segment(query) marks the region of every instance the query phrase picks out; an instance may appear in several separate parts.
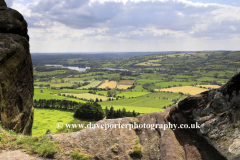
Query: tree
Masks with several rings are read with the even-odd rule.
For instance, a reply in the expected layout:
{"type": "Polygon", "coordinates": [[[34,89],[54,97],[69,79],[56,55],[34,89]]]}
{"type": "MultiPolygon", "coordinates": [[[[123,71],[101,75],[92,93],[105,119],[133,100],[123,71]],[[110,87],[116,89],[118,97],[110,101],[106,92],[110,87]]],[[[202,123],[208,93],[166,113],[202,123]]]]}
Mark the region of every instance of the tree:
{"type": "Polygon", "coordinates": [[[98,98],[96,98],[95,102],[99,102],[98,98]]]}
{"type": "Polygon", "coordinates": [[[133,117],[136,117],[136,114],[134,109],[132,113],[133,117]]]}
{"type": "Polygon", "coordinates": [[[126,116],[126,109],[124,107],[122,110],[122,116],[126,116]]]}
{"type": "Polygon", "coordinates": [[[111,89],[113,90],[108,90],[107,95],[107,97],[116,97],[116,93],[117,93],[115,89],[111,89]]]}
{"type": "Polygon", "coordinates": [[[106,118],[109,112],[109,110],[107,106],[105,109],[105,114],[106,118]]]}
{"type": "Polygon", "coordinates": [[[114,109],[111,105],[111,107],[106,117],[108,118],[106,119],[110,119],[115,117],[113,115],[114,113],[114,109]]]}
{"type": "Polygon", "coordinates": [[[104,114],[102,107],[98,103],[94,102],[95,103],[86,102],[88,103],[82,104],[79,106],[77,108],[74,114],[74,117],[85,119],[100,120],[103,118],[104,114]]]}

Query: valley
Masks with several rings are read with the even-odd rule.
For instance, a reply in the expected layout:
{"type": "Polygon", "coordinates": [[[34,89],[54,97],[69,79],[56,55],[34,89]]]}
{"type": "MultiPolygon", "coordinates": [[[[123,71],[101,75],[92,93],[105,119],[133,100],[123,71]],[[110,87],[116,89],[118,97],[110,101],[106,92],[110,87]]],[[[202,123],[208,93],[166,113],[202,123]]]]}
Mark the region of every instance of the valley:
{"type": "MultiPolygon", "coordinates": [[[[50,108],[55,106],[47,104],[47,100],[63,100],[78,103],[96,102],[100,104],[103,109],[113,107],[116,109],[122,109],[124,108],[128,111],[135,111],[141,114],[162,111],[176,103],[188,95],[192,95],[201,93],[210,89],[218,88],[227,82],[230,77],[239,72],[240,64],[238,62],[239,52],[232,52],[225,51],[221,52],[166,53],[122,58],[118,59],[113,59],[109,58],[103,59],[83,58],[63,59],[55,59],[47,61],[39,61],[34,66],[34,100],[46,100],[44,106],[50,108]],[[88,65],[88,68],[82,71],[74,70],[77,67],[83,67],[88,65]],[[62,68],[62,66],[73,66],[66,68],[62,68]],[[115,69],[105,69],[110,67],[115,69]],[[59,64],[54,66],[50,64],[59,64]]],[[[33,132],[40,133],[36,127],[33,127],[33,132]]],[[[33,125],[38,125],[39,121],[35,121],[33,125]]],[[[57,132],[55,127],[52,132],[57,132]]],[[[70,118],[69,121],[75,120],[70,118]]],[[[47,126],[43,129],[47,130],[47,126]]],[[[36,112],[37,116],[40,113],[36,112]]],[[[65,112],[63,109],[61,112],[65,112]]]]}

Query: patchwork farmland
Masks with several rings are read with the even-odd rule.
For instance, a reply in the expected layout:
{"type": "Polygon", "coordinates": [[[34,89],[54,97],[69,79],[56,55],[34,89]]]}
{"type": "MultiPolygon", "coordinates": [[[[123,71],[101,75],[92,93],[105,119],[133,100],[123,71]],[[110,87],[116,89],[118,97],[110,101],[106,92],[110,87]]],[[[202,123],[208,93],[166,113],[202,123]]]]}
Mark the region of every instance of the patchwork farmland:
{"type": "Polygon", "coordinates": [[[97,88],[99,88],[103,89],[108,87],[112,89],[116,87],[117,83],[118,82],[114,81],[104,80],[104,82],[97,88]]]}
{"type": "Polygon", "coordinates": [[[127,89],[131,87],[132,87],[135,82],[134,80],[122,80],[118,83],[117,88],[120,89],[127,89]]]}
{"type": "MultiPolygon", "coordinates": [[[[120,109],[125,108],[128,110],[133,110],[137,111],[141,113],[145,113],[154,112],[160,111],[164,109],[164,107],[170,106],[177,101],[185,97],[186,97],[186,95],[182,95],[178,93],[166,93],[162,92],[152,93],[147,94],[143,92],[143,94],[138,94],[139,96],[135,98],[130,98],[129,96],[125,95],[125,98],[119,99],[121,100],[107,101],[102,102],[98,103],[101,104],[102,108],[113,106],[115,108],[120,109]]],[[[124,94],[125,93],[126,95],[126,92],[122,93],[124,94]]],[[[136,92],[131,92],[134,93],[136,92]]]]}
{"type": "Polygon", "coordinates": [[[99,86],[102,82],[103,81],[91,80],[93,81],[88,81],[91,83],[85,86],[80,87],[77,89],[86,89],[93,88],[99,86]]]}
{"type": "MultiPolygon", "coordinates": [[[[40,71],[38,66],[34,67],[34,100],[54,100],[66,100],[76,102],[87,103],[98,98],[98,102],[104,110],[107,106],[109,109],[112,105],[116,109],[120,109],[124,108],[128,111],[134,110],[141,113],[156,112],[163,110],[170,107],[189,94],[194,95],[208,90],[211,88],[218,88],[227,82],[228,79],[240,71],[240,52],[204,52],[200,53],[181,53],[167,54],[149,55],[136,57],[102,61],[103,60],[86,59],[82,62],[77,59],[70,59],[66,61],[65,59],[57,59],[50,62],[54,64],[65,64],[69,66],[79,66],[79,63],[90,64],[91,69],[81,72],[70,70],[60,70],[53,67],[43,66],[49,62],[42,62],[38,64],[41,66],[42,71],[40,71]],[[112,70],[102,69],[108,67],[119,69],[126,69],[129,71],[123,70],[112,70]],[[108,91],[102,89],[109,87],[108,91]],[[91,82],[87,85],[85,82],[91,82]],[[38,67],[38,72],[36,69],[38,67]]],[[[33,135],[38,135],[43,134],[47,129],[51,129],[58,121],[62,121],[66,123],[73,121],[73,114],[67,114],[63,116],[70,119],[64,119],[59,116],[54,117],[50,115],[54,122],[53,126],[47,126],[41,129],[45,124],[41,124],[41,118],[48,119],[42,115],[53,114],[46,109],[46,113],[36,111],[34,120],[33,135]]],[[[54,133],[57,129],[52,129],[54,133]]],[[[59,113],[54,112],[54,115],[59,113]]]]}

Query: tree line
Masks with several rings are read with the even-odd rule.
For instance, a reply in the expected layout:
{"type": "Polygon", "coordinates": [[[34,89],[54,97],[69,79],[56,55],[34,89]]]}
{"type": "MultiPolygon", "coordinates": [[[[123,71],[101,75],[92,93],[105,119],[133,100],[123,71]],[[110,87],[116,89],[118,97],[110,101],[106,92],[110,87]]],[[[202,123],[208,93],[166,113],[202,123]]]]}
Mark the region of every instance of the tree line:
{"type": "Polygon", "coordinates": [[[42,99],[36,100],[38,99],[34,99],[33,103],[34,107],[49,108],[64,109],[72,109],[72,110],[76,109],[76,108],[80,103],[73,101],[66,100],[62,100],[50,99],[51,100],[42,99]]]}
{"type": "Polygon", "coordinates": [[[80,104],[75,111],[74,117],[83,119],[94,120],[100,120],[106,117],[106,119],[110,119],[128,117],[135,117],[141,114],[137,112],[136,112],[133,110],[132,112],[128,111],[127,112],[125,108],[122,109],[114,110],[113,106],[112,108],[111,106],[109,110],[107,106],[104,110],[103,110],[100,104],[99,104],[95,102],[88,102],[84,104],[80,104]]]}
{"type": "Polygon", "coordinates": [[[121,110],[122,109],[114,110],[114,107],[111,106],[109,110],[107,106],[105,109],[105,114],[107,119],[119,118],[128,117],[135,117],[141,114],[139,112],[135,112],[134,109],[132,112],[128,111],[127,112],[125,108],[124,108],[121,110]]]}
{"type": "Polygon", "coordinates": [[[127,117],[135,117],[141,114],[139,113],[134,111],[134,110],[131,112],[126,110],[125,108],[116,110],[112,107],[111,106],[109,110],[107,106],[105,109],[102,109],[101,105],[96,102],[79,103],[74,101],[63,100],[49,99],[51,100],[42,99],[36,100],[38,99],[34,99],[34,104],[33,102],[34,107],[46,108],[65,109],[74,110],[74,117],[83,119],[94,120],[100,120],[104,118],[105,117],[108,119],[120,118],[127,117]]]}

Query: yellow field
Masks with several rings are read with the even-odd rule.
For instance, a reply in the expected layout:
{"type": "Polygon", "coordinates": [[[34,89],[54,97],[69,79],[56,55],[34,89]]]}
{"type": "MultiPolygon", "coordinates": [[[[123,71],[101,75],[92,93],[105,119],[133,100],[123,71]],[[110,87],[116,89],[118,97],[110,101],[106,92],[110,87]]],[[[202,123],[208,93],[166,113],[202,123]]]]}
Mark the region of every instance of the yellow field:
{"type": "MultiPolygon", "coordinates": [[[[207,89],[203,89],[198,87],[188,86],[184,86],[180,87],[175,87],[163,89],[160,90],[161,91],[178,92],[176,93],[181,92],[185,94],[189,94],[193,95],[198,94],[202,92],[209,90],[207,89]]],[[[160,89],[155,89],[155,91],[160,91],[158,90],[160,89]]]]}
{"type": "Polygon", "coordinates": [[[131,87],[133,85],[119,85],[118,83],[117,88],[120,89],[127,89],[131,87]]]}
{"type": "Polygon", "coordinates": [[[210,88],[209,87],[214,89],[219,88],[221,87],[217,85],[197,85],[197,87],[203,86],[202,87],[210,88]]]}
{"type": "Polygon", "coordinates": [[[71,96],[72,94],[75,98],[75,96],[79,98],[84,98],[89,100],[92,99],[95,101],[95,100],[97,97],[99,101],[101,98],[104,102],[105,101],[110,98],[113,99],[111,98],[116,99],[112,97],[107,97],[94,94],[86,93],[79,94],[69,93],[62,93],[60,94],[65,94],[66,96],[69,95],[71,96]]]}
{"type": "Polygon", "coordinates": [[[108,87],[112,89],[116,87],[117,82],[115,81],[104,80],[104,82],[97,88],[104,88],[108,87]]]}
{"type": "Polygon", "coordinates": [[[117,84],[122,85],[134,85],[132,84],[136,82],[133,80],[122,80],[117,84]]]}

